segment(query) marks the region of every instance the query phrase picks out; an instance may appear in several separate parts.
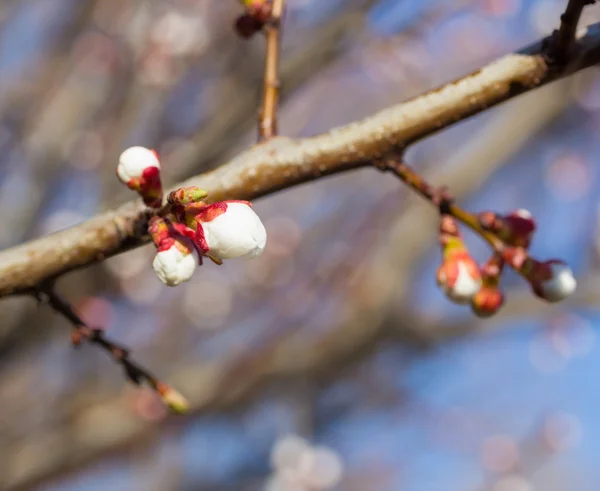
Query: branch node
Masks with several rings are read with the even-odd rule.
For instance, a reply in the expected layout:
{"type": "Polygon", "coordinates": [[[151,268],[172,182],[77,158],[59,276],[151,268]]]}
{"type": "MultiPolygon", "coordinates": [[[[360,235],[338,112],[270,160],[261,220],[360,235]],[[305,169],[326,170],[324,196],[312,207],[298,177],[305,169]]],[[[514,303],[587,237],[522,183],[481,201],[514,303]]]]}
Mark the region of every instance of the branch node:
{"type": "Polygon", "coordinates": [[[432,204],[438,208],[441,215],[451,215],[451,207],[454,203],[454,197],[450,193],[447,186],[441,186],[433,191],[432,198],[432,204]]]}

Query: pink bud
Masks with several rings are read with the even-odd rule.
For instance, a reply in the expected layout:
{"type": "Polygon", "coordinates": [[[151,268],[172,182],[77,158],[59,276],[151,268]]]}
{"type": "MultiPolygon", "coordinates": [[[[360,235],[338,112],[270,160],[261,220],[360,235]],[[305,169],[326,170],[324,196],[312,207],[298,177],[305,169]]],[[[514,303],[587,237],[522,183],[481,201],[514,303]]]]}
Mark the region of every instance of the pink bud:
{"type": "Polygon", "coordinates": [[[119,158],[119,163],[117,167],[117,174],[120,180],[128,186],[129,188],[138,192],[146,205],[157,208],[161,206],[162,198],[162,188],[160,176],[160,163],[157,154],[152,150],[139,146],[135,146],[129,148],[123,152],[119,158]]]}
{"type": "Polygon", "coordinates": [[[513,245],[527,248],[530,244],[536,229],[536,224],[530,212],[524,209],[519,209],[503,217],[505,223],[506,233],[505,241],[513,245]]]}
{"type": "Polygon", "coordinates": [[[484,286],[471,298],[471,307],[473,312],[479,317],[485,318],[495,314],[502,306],[504,302],[504,295],[496,286],[484,286]]]}
{"type": "Polygon", "coordinates": [[[532,259],[525,277],[530,281],[533,291],[537,296],[550,302],[558,302],[570,296],[576,290],[576,280],[571,269],[567,264],[560,260],[554,259],[541,263],[532,259]]]}
{"type": "Polygon", "coordinates": [[[494,233],[507,244],[518,247],[528,248],[530,244],[536,229],[536,224],[530,212],[524,209],[518,209],[504,216],[498,215],[492,212],[483,212],[479,214],[479,220],[484,229],[488,230],[494,233]]]}
{"type": "Polygon", "coordinates": [[[504,266],[504,258],[500,255],[496,251],[480,269],[482,278],[482,288],[471,298],[471,310],[479,317],[485,318],[497,313],[504,303],[504,296],[499,287],[500,279],[504,266]]]}
{"type": "Polygon", "coordinates": [[[460,304],[467,304],[475,294],[479,291],[482,281],[478,265],[470,255],[466,249],[459,249],[445,254],[443,262],[437,272],[437,282],[447,297],[454,302],[460,304]]]}

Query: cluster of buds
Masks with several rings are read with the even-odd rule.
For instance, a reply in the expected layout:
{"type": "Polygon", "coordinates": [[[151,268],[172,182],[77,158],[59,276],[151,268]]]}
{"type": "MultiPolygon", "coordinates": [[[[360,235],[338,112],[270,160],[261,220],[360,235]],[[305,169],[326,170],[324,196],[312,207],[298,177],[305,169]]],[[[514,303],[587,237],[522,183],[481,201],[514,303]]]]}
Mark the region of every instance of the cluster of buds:
{"type": "Polygon", "coordinates": [[[553,259],[541,262],[529,256],[525,250],[518,248],[507,248],[503,254],[505,261],[509,264],[525,278],[529,283],[534,294],[540,298],[552,303],[559,302],[570,296],[576,290],[576,281],[571,269],[564,261],[557,259],[553,259]]]}
{"type": "MultiPolygon", "coordinates": [[[[179,188],[168,195],[168,205],[149,220],[148,233],[156,246],[157,252],[153,261],[153,268],[159,280],[169,286],[175,286],[189,280],[192,276],[197,266],[202,264],[202,257],[207,257],[217,264],[221,264],[224,259],[256,257],[262,253],[266,245],[266,231],[260,219],[247,201],[231,200],[208,204],[202,201],[208,196],[208,192],[196,187],[179,188]]],[[[160,178],[160,165],[158,156],[154,151],[141,147],[132,147],[124,151],[119,160],[117,175],[122,182],[139,193],[145,204],[157,209],[161,207],[163,194],[160,178]]]]}
{"type": "Polygon", "coordinates": [[[239,35],[244,38],[249,38],[261,31],[266,23],[270,20],[271,16],[272,4],[271,0],[240,0],[240,1],[246,11],[236,20],[235,27],[236,30],[239,35]]]}
{"type": "Polygon", "coordinates": [[[576,281],[570,268],[563,261],[555,259],[541,262],[531,257],[528,250],[537,226],[529,211],[521,209],[502,216],[492,212],[481,212],[477,217],[482,230],[493,234],[501,245],[487,262],[479,267],[468,251],[459,232],[456,220],[447,215],[442,215],[440,227],[440,239],[443,261],[437,273],[437,282],[447,297],[452,301],[459,304],[470,303],[472,311],[479,317],[488,317],[497,313],[504,303],[504,296],[500,288],[500,278],[505,264],[510,266],[528,281],[535,295],[549,302],[558,302],[571,295],[576,287],[576,281]]]}
{"type": "Polygon", "coordinates": [[[175,286],[181,283],[189,280],[192,276],[200,260],[193,241],[178,232],[177,224],[173,224],[170,220],[161,218],[155,216],[150,221],[148,232],[157,248],[157,252],[153,261],[153,268],[158,278],[164,283],[169,286],[175,286]]]}
{"type": "Polygon", "coordinates": [[[553,259],[542,262],[531,257],[528,250],[536,228],[531,212],[521,209],[503,216],[497,215],[492,212],[484,212],[479,215],[479,222],[483,229],[494,233],[503,243],[502,257],[504,262],[509,265],[528,281],[535,295],[549,302],[558,302],[565,299],[575,291],[576,283],[573,273],[567,264],[560,260],[553,259]]]}

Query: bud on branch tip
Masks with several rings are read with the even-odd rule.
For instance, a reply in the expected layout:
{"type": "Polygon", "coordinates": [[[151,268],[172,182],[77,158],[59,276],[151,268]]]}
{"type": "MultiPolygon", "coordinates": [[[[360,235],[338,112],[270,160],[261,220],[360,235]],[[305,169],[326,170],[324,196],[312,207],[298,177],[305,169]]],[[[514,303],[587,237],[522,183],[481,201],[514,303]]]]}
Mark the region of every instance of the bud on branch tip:
{"type": "Polygon", "coordinates": [[[251,258],[260,255],[265,249],[267,237],[266,231],[259,217],[252,209],[250,203],[242,201],[226,201],[213,204],[206,207],[196,216],[196,244],[205,254],[213,259],[219,260],[237,258],[251,258]]]}
{"type": "Polygon", "coordinates": [[[165,384],[159,383],[156,388],[156,390],[161,397],[164,403],[168,406],[170,410],[176,413],[183,414],[189,411],[189,402],[177,391],[171,387],[165,384]]]}
{"type": "Polygon", "coordinates": [[[168,286],[176,286],[191,279],[199,261],[195,247],[191,240],[183,237],[165,239],[161,244],[152,264],[154,270],[159,280],[168,286]]]}
{"type": "Polygon", "coordinates": [[[249,38],[262,30],[264,26],[269,20],[271,18],[272,6],[270,0],[240,0],[245,9],[245,13],[236,19],[235,27],[237,34],[244,38],[249,38]]]}
{"type": "Polygon", "coordinates": [[[119,179],[131,189],[138,192],[146,205],[155,208],[160,207],[162,202],[162,186],[160,176],[160,161],[155,151],[140,146],[135,146],[127,149],[120,155],[117,170],[117,175],[119,179]]]}
{"type": "Polygon", "coordinates": [[[576,288],[576,280],[571,269],[567,264],[560,260],[554,259],[542,262],[530,259],[524,267],[527,268],[526,276],[532,287],[533,292],[539,297],[547,301],[552,303],[561,301],[573,294],[576,288]]]}

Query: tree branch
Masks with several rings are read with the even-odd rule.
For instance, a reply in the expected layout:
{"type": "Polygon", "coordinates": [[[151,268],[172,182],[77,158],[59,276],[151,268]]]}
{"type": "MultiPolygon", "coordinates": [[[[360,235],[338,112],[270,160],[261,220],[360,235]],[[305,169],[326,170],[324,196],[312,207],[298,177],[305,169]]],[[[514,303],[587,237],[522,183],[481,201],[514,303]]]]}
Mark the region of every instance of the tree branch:
{"type": "Polygon", "coordinates": [[[259,122],[259,140],[262,141],[269,139],[277,135],[277,107],[280,83],[279,77],[280,46],[282,17],[285,0],[273,0],[272,5],[272,9],[269,21],[265,26],[266,46],[266,57],[263,92],[263,99],[259,122]]]}
{"type": "MultiPolygon", "coordinates": [[[[252,339],[242,352],[234,352],[214,360],[196,359],[191,366],[178,357],[170,367],[169,379],[184,391],[191,404],[191,415],[240,407],[264,384],[292,380],[296,377],[321,383],[325,378],[336,377],[344,367],[355,363],[367,354],[376,343],[388,334],[401,341],[424,342],[424,335],[413,334],[413,315],[407,320],[405,313],[411,311],[397,300],[403,298],[412,278],[410,271],[435,235],[435,215],[425,210],[421,201],[411,200],[404,212],[389,225],[389,234],[382,240],[361,242],[356,250],[373,250],[372,261],[362,268],[364,272],[345,295],[350,299],[364,299],[371,285],[381,285],[382,281],[389,286],[379,291],[376,304],[353,301],[343,302],[350,309],[327,329],[306,338],[302,328],[323,305],[320,294],[308,297],[302,311],[311,313],[307,318],[303,313],[282,330],[282,321],[276,317],[252,335],[252,339]],[[400,275],[390,275],[390,265],[407,273],[400,275]],[[244,376],[232,377],[231,372],[241,370],[244,376]],[[234,381],[233,386],[223,384],[224,377],[234,381]]],[[[31,489],[56,478],[73,469],[88,465],[109,454],[114,456],[148,444],[148,438],[158,438],[132,414],[122,396],[111,395],[76,408],[78,418],[60,417],[61,423],[52,429],[60,434],[60,445],[66,453],[50,465],[38,458],[26,474],[20,474],[9,458],[0,485],[14,491],[31,489]],[[86,437],[77,423],[96,410],[98,406],[111,408],[112,417],[123,429],[114,439],[97,442],[86,437]]],[[[433,168],[427,177],[431,182],[448,183],[459,200],[466,198],[526,142],[526,135],[534,134],[566,105],[568,91],[564,82],[525,97],[522,103],[505,106],[444,164],[433,168]],[[489,156],[485,167],[480,164],[482,156],[489,156]]],[[[289,293],[273,287],[265,297],[278,306],[287,298],[297,298],[298,292],[346,289],[348,265],[355,264],[357,257],[354,250],[347,256],[336,257],[326,276],[305,278],[289,293]]],[[[17,455],[16,449],[37,448],[44,443],[38,437],[6,448],[6,456],[17,455]]],[[[84,396],[95,389],[86,386],[73,389],[84,396]]],[[[56,410],[59,415],[71,414],[68,404],[56,410]]],[[[181,418],[165,420],[167,425],[181,424],[181,418]]]]}
{"type": "MultiPolygon", "coordinates": [[[[366,166],[389,153],[405,147],[442,129],[516,96],[600,62],[600,24],[595,24],[579,39],[580,51],[576,60],[568,65],[554,68],[548,65],[544,48],[551,40],[547,38],[515,54],[508,55],[461,79],[380,112],[371,117],[311,138],[295,140],[281,137],[276,137],[241,154],[225,165],[179,184],[178,187],[195,185],[210,191],[210,199],[214,201],[231,198],[251,200],[312,180],[366,166]]],[[[47,280],[148,242],[145,230],[150,213],[142,208],[141,202],[135,201],[95,217],[80,225],[0,252],[0,296],[28,292],[47,280]]]]}
{"type": "Polygon", "coordinates": [[[549,51],[549,55],[552,60],[561,63],[565,63],[571,52],[576,39],[576,32],[579,21],[585,6],[595,3],[595,0],[569,0],[565,11],[561,16],[561,24],[559,30],[554,33],[554,37],[551,43],[549,51]]]}

